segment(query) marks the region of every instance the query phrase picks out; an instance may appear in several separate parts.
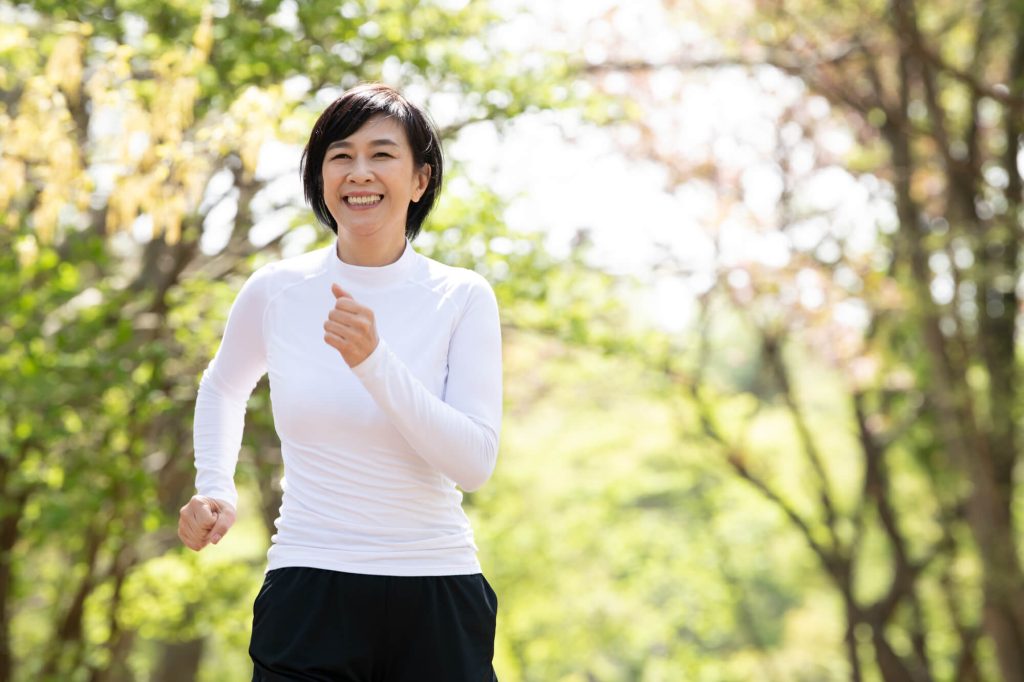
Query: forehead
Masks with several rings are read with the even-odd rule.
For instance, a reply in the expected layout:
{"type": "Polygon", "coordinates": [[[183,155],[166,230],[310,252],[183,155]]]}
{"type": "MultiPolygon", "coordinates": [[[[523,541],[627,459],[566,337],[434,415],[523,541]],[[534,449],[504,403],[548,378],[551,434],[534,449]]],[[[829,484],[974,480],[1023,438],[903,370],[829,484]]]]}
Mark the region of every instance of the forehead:
{"type": "Polygon", "coordinates": [[[394,118],[382,115],[375,115],[367,120],[361,127],[347,137],[332,141],[327,147],[358,145],[367,144],[371,145],[408,147],[409,143],[403,126],[394,118]]]}

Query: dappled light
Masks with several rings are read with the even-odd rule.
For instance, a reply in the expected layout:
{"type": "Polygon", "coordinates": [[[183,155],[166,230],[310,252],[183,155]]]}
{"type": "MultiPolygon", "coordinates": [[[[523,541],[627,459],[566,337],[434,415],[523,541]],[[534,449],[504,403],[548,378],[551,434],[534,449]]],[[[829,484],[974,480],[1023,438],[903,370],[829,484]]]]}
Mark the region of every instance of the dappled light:
{"type": "Polygon", "coordinates": [[[237,472],[238,517],[231,535],[197,555],[175,535],[179,509],[195,492],[193,419],[200,376],[221,341],[229,308],[246,279],[262,265],[333,243],[304,200],[298,164],[312,125],[324,107],[357,82],[387,82],[431,113],[444,141],[446,185],[414,245],[422,255],[478,273],[492,285],[500,308],[504,364],[504,418],[496,470],[485,486],[464,495],[483,569],[500,600],[493,666],[502,682],[796,682],[1017,682],[1024,679],[1024,499],[1021,487],[1024,304],[1024,6],[1006,1],[637,0],[213,1],[0,3],[0,680],[249,681],[249,633],[282,495],[281,451],[266,379],[250,397],[237,472]]]}

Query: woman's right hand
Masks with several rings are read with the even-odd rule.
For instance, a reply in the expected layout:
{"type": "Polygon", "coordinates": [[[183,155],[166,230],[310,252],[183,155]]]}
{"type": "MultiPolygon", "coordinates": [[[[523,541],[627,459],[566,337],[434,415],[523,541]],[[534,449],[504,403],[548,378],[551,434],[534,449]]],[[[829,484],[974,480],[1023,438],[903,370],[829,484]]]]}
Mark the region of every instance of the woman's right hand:
{"type": "Polygon", "coordinates": [[[192,550],[199,551],[210,543],[217,544],[235,522],[235,508],[230,504],[221,500],[195,494],[180,510],[178,534],[183,543],[192,550]]]}

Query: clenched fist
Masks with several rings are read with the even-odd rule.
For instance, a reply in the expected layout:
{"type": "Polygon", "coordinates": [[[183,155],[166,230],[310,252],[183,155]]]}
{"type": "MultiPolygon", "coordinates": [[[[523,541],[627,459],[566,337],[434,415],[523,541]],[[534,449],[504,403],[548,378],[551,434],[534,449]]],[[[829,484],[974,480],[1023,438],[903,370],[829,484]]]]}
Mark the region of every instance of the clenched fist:
{"type": "Polygon", "coordinates": [[[356,302],[351,295],[336,284],[332,284],[332,292],[336,298],[335,306],[328,312],[328,317],[323,326],[325,331],[324,339],[327,344],[338,350],[348,365],[354,367],[366,359],[377,348],[378,340],[374,316],[372,310],[356,302]]]}
{"type": "Polygon", "coordinates": [[[234,523],[236,517],[234,507],[225,501],[195,494],[180,510],[178,534],[184,544],[192,550],[199,551],[210,543],[217,544],[234,523]]]}

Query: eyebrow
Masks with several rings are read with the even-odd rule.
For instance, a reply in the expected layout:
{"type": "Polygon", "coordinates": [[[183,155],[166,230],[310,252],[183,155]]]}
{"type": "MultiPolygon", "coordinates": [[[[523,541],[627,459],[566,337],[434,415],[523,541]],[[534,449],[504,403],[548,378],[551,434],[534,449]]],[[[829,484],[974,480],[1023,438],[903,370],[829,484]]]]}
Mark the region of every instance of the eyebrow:
{"type": "MultiPolygon", "coordinates": [[[[393,140],[386,138],[382,138],[369,141],[370,146],[388,146],[399,147],[400,145],[393,140]]],[[[328,151],[336,147],[351,148],[353,144],[345,140],[338,140],[329,144],[327,148],[328,151]]]]}

